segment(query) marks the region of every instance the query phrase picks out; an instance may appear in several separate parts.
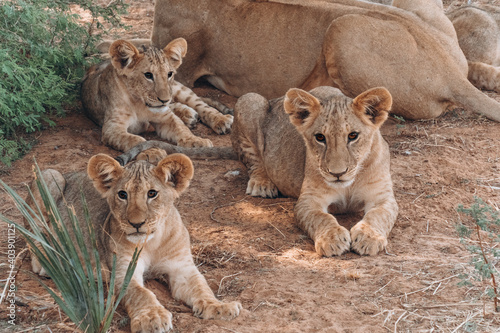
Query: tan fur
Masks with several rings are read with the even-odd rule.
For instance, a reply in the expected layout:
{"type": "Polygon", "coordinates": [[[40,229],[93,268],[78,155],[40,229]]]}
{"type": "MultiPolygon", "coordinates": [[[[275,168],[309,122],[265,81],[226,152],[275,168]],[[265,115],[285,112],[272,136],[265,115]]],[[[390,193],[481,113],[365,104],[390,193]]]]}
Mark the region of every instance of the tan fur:
{"type": "MultiPolygon", "coordinates": [[[[188,233],[174,204],[180,193],[187,188],[193,175],[193,167],[190,159],[183,155],[176,154],[165,157],[165,151],[155,150],[141,154],[136,161],[122,167],[112,158],[101,153],[91,158],[88,164],[88,177],[83,172],[63,175],[53,169],[44,171],[43,176],[60,207],[64,207],[64,200],[75,206],[80,222],[84,221],[80,199],[80,189],[82,189],[91,211],[92,221],[98,237],[98,251],[107,266],[102,268],[105,273],[110,268],[113,253],[117,253],[117,289],[121,286],[127,268],[136,247],[143,247],[132,280],[122,301],[131,319],[131,332],[165,332],[172,329],[172,314],[163,307],[152,292],[144,287],[144,278],[164,278],[169,284],[173,297],[182,301],[192,307],[195,315],[205,319],[230,319],[239,315],[242,305],[238,302],[223,303],[216,299],[205,279],[196,268],[192,258],[188,233]],[[58,186],[63,190],[62,194],[57,190],[58,186]]],[[[35,272],[40,273],[40,264],[36,260],[32,267],[35,272]]],[[[31,188],[37,192],[35,185],[31,188]]]]}
{"type": "Polygon", "coordinates": [[[392,0],[392,6],[412,12],[428,24],[432,26],[450,38],[451,38],[453,43],[457,43],[457,37],[453,25],[444,13],[442,0],[392,0]]]}
{"type": "Polygon", "coordinates": [[[82,83],[82,104],[89,117],[102,127],[102,142],[123,152],[146,140],[137,134],[146,131],[151,124],[160,137],[183,146],[191,147],[212,146],[211,140],[194,136],[186,125],[191,126],[197,122],[198,117],[216,132],[222,134],[229,130],[233,120],[232,115],[224,115],[205,103],[188,88],[174,80],[174,75],[187,51],[186,41],[182,37],[172,41],[162,49],[144,46],[139,49],[130,42],[119,40],[111,44],[109,51],[111,59],[89,69],[82,83]]]}
{"type": "MultiPolygon", "coordinates": [[[[456,39],[468,62],[468,79],[475,86],[480,89],[494,90],[500,92],[500,39],[500,31],[499,27],[500,17],[500,11],[498,7],[493,5],[479,4],[475,6],[466,6],[455,9],[445,15],[452,21],[443,20],[444,11],[441,0],[392,0],[392,6],[412,12],[428,23],[450,36],[456,39]]],[[[387,5],[391,1],[385,1],[387,5]]]]}
{"type": "Polygon", "coordinates": [[[458,42],[468,61],[469,70],[468,77],[471,82],[478,88],[500,92],[500,9],[496,6],[479,4],[476,6],[467,6],[456,9],[447,14],[454,26],[458,36],[458,42]]]}
{"type": "Polygon", "coordinates": [[[398,8],[354,0],[281,0],[261,2],[245,0],[158,0],[156,4],[152,40],[153,45],[161,47],[174,37],[185,36],[191,48],[177,77],[184,84],[191,87],[198,78],[204,77],[216,87],[234,96],[240,96],[248,92],[256,92],[269,99],[281,96],[290,88],[297,87],[307,90],[324,84],[338,87],[345,95],[353,97],[372,87],[385,86],[394,98],[394,113],[410,119],[423,119],[439,116],[451,105],[460,105],[500,122],[500,104],[477,90],[467,79],[467,62],[456,40],[436,27],[441,24],[450,27],[445,16],[443,22],[431,24],[412,13],[398,8]]]}
{"type": "Polygon", "coordinates": [[[269,101],[256,93],[246,94],[239,99],[235,108],[235,120],[232,137],[233,147],[247,167],[250,177],[246,191],[253,196],[275,197],[279,191],[282,195],[299,198],[294,211],[299,226],[314,240],[317,253],[327,256],[339,255],[351,249],[360,254],[375,255],[387,245],[387,238],[397,217],[398,207],[393,194],[389,158],[389,148],[378,130],[387,118],[392,102],[391,94],[384,88],[375,88],[362,93],[353,100],[345,96],[337,89],[330,87],[319,87],[308,92],[298,89],[290,89],[285,97],[269,101]],[[350,231],[339,225],[334,216],[327,212],[331,205],[337,213],[364,209],[365,215],[350,231]]]}

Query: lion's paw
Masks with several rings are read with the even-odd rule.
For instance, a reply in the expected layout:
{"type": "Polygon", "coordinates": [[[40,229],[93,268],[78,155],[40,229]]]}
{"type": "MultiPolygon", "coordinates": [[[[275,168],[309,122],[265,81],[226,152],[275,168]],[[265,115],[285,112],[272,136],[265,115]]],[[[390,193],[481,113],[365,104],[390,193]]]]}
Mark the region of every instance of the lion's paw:
{"type": "Polygon", "coordinates": [[[156,164],[155,165],[165,157],[168,155],[164,149],[156,148],[151,148],[146,150],[145,150],[138,154],[136,158],[136,160],[143,160],[147,161],[152,164],[156,164]]]}
{"type": "Polygon", "coordinates": [[[31,259],[32,271],[40,276],[44,277],[48,277],[48,275],[45,270],[41,265],[39,261],[36,256],[32,253],[31,254],[31,259]]]}
{"type": "Polygon", "coordinates": [[[349,250],[350,246],[351,238],[348,230],[344,226],[336,225],[332,226],[321,233],[315,239],[315,246],[316,252],[323,256],[328,256],[340,255],[349,250]]]}
{"type": "Polygon", "coordinates": [[[195,110],[191,109],[184,112],[178,117],[184,122],[184,124],[190,128],[193,128],[197,123],[199,119],[199,115],[198,114],[195,110]]]}
{"type": "Polygon", "coordinates": [[[218,134],[224,134],[229,133],[233,122],[234,118],[233,116],[228,114],[224,115],[219,113],[215,119],[211,122],[210,127],[218,134]]]}
{"type": "Polygon", "coordinates": [[[178,143],[179,146],[188,147],[213,147],[213,143],[208,139],[201,138],[194,136],[189,138],[179,140],[178,143]]]}
{"type": "Polygon", "coordinates": [[[247,185],[246,194],[256,197],[258,196],[266,198],[274,198],[278,196],[278,190],[276,186],[268,179],[258,179],[251,177],[247,185]]]}
{"type": "Polygon", "coordinates": [[[373,229],[370,225],[360,222],[351,229],[351,236],[352,242],[351,246],[352,250],[356,252],[361,255],[376,255],[387,246],[387,238],[382,235],[377,231],[373,229]]]}
{"type": "Polygon", "coordinates": [[[227,320],[232,319],[238,316],[242,308],[241,303],[236,301],[225,303],[221,302],[217,300],[197,300],[193,306],[194,315],[203,319],[223,319],[227,320]]]}
{"type": "Polygon", "coordinates": [[[149,332],[160,333],[167,332],[173,328],[172,323],[172,314],[162,306],[158,305],[159,306],[148,307],[136,312],[131,320],[131,329],[132,333],[151,333],[149,332]]]}

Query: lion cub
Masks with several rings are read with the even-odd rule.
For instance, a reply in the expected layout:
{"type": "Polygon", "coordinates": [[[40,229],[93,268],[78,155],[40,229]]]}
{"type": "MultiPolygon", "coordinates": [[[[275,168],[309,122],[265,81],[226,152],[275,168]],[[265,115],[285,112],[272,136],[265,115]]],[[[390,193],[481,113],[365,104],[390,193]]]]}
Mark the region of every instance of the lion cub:
{"type": "Polygon", "coordinates": [[[172,41],[162,50],[145,45],[139,50],[132,43],[122,40],[114,41],[109,48],[111,59],[90,68],[84,77],[81,88],[82,103],[85,111],[92,120],[102,127],[102,142],[118,150],[125,151],[146,140],[137,134],[145,132],[151,124],[160,137],[186,147],[195,147],[212,146],[211,140],[194,136],[186,125],[195,125],[199,115],[202,121],[220,135],[228,132],[233,121],[233,115],[225,115],[207,104],[186,87],[174,80],[175,73],[187,51],[187,43],[182,37],[172,41]]]}
{"type": "Polygon", "coordinates": [[[373,88],[352,99],[345,96],[338,89],[330,87],[320,87],[307,92],[300,89],[290,89],[284,97],[269,101],[260,95],[253,93],[242,96],[236,104],[232,140],[233,148],[247,167],[250,177],[246,193],[253,196],[276,197],[279,190],[283,195],[298,198],[295,208],[295,216],[300,227],[314,240],[316,251],[323,256],[339,255],[351,249],[360,254],[374,255],[386,247],[388,235],[394,224],[399,210],[393,192],[390,172],[389,147],[382,137],[379,128],[385,122],[392,104],[391,94],[384,88],[373,88]],[[333,215],[329,214],[329,207],[337,213],[364,209],[364,218],[349,231],[339,224],[333,215]]]}
{"type": "MultiPolygon", "coordinates": [[[[103,268],[103,272],[109,272],[113,252],[117,255],[116,271],[117,288],[120,288],[128,265],[137,246],[143,247],[134,273],[125,295],[122,301],[131,320],[131,332],[165,332],[172,329],[172,315],[157,299],[153,292],[144,287],[144,277],[165,277],[169,284],[173,297],[181,300],[193,308],[194,314],[204,319],[230,319],[239,315],[242,305],[238,302],[223,303],[216,299],[205,279],[194,264],[191,253],[189,235],[174,204],[175,199],[187,188],[193,175],[193,167],[190,159],[183,154],[174,154],[163,158],[155,165],[142,159],[155,160],[158,155],[152,155],[145,152],[137,160],[122,167],[112,158],[103,154],[94,155],[88,162],[88,176],[82,172],[63,175],[57,171],[51,169],[43,171],[43,176],[51,193],[60,207],[64,207],[64,200],[74,206],[81,222],[86,220],[82,217],[81,191],[83,191],[91,212],[91,217],[97,237],[99,254],[107,266],[103,268]]],[[[36,273],[45,274],[39,263],[32,255],[32,268],[36,273]]],[[[36,184],[31,184],[37,202],[41,200],[36,184]]],[[[44,207],[43,203],[39,202],[39,207],[44,207]]],[[[61,213],[67,209],[60,209],[61,213]]]]}

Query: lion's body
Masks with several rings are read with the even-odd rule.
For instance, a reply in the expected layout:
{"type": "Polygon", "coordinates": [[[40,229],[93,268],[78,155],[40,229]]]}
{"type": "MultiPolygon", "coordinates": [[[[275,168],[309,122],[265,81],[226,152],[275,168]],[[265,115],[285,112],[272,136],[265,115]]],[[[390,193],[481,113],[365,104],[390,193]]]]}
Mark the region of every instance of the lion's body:
{"type": "Polygon", "coordinates": [[[111,59],[94,66],[89,69],[82,83],[82,104],[89,117],[102,127],[102,141],[113,148],[125,151],[146,139],[136,134],[144,133],[151,124],[161,138],[170,140],[182,146],[212,146],[210,140],[194,136],[186,125],[190,126],[195,124],[199,114],[202,121],[219,134],[227,132],[232,124],[232,116],[222,114],[205,103],[189,89],[173,79],[177,67],[181,64],[181,60],[186,51],[185,41],[183,43],[176,40],[162,50],[145,46],[141,52],[133,44],[123,41],[117,41],[111,45],[110,51],[111,59]]]}
{"type": "MultiPolygon", "coordinates": [[[[184,36],[191,47],[178,76],[179,81],[191,87],[198,78],[204,77],[216,87],[234,96],[240,96],[248,92],[256,92],[269,99],[281,96],[291,87],[299,87],[306,90],[323,85],[338,87],[344,94],[353,97],[372,87],[385,86],[394,97],[394,113],[410,119],[422,119],[436,117],[452,105],[461,105],[500,122],[500,104],[478,91],[467,79],[467,62],[455,38],[417,16],[405,10],[361,1],[345,0],[317,0],[313,1],[293,0],[270,1],[225,0],[215,2],[207,0],[158,0],[156,4],[152,40],[153,45],[161,47],[174,37],[184,36]]],[[[450,26],[443,20],[443,26],[450,26]]]]}
{"type": "Polygon", "coordinates": [[[298,198],[295,210],[297,222],[315,242],[318,253],[329,256],[341,254],[351,248],[361,254],[376,254],[387,245],[387,237],[396,220],[398,209],[393,193],[389,165],[389,148],[379,132],[379,127],[385,121],[391,102],[390,94],[384,89],[377,88],[358,96],[354,101],[346,97],[337,89],[330,87],[320,87],[307,92],[291,89],[286,97],[269,101],[257,94],[248,94],[241,97],[235,106],[235,120],[232,137],[233,148],[247,167],[250,177],[246,193],[254,196],[275,197],[279,192],[286,196],[298,198]],[[335,218],[326,212],[332,204],[336,213],[365,210],[365,216],[350,232],[338,224],[335,218]],[[346,138],[353,133],[360,134],[351,142],[346,138]],[[365,116],[365,109],[368,105],[373,114],[365,116]],[[315,137],[320,134],[324,137],[324,142],[319,142],[315,137]]]}
{"type": "MultiPolygon", "coordinates": [[[[133,162],[122,169],[110,156],[100,154],[93,157],[89,162],[88,173],[92,180],[84,173],[76,173],[64,175],[50,169],[43,172],[43,176],[61,211],[65,211],[65,200],[75,207],[79,221],[84,223],[80,195],[82,190],[90,209],[91,217],[98,240],[98,250],[104,262],[103,273],[108,272],[111,265],[113,252],[117,254],[117,288],[121,285],[135,248],[143,246],[136,268],[124,298],[123,302],[131,319],[131,332],[165,332],[172,328],[171,315],[158,301],[153,293],[144,286],[144,277],[159,277],[168,281],[173,297],[181,300],[193,308],[194,313],[203,318],[232,318],[238,315],[241,307],[238,302],[224,303],[218,301],[195,265],[191,255],[189,235],[173,202],[188,185],[193,173],[192,165],[189,159],[183,155],[172,155],[161,160],[156,166],[144,160],[133,162]]],[[[32,259],[33,270],[40,274],[44,273],[39,263],[32,259]]],[[[38,192],[32,184],[36,200],[40,201],[38,192]]]]}
{"type": "Polygon", "coordinates": [[[468,79],[477,87],[482,89],[493,90],[500,92],[500,10],[497,6],[480,4],[476,6],[465,6],[452,11],[447,14],[454,26],[458,37],[458,42],[468,61],[469,69],[468,79]]]}

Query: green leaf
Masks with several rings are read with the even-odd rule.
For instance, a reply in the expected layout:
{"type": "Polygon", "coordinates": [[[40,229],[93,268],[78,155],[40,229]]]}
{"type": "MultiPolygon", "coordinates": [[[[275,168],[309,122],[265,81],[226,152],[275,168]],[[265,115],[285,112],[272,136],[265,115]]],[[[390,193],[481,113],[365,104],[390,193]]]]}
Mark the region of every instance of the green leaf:
{"type": "MultiPolygon", "coordinates": [[[[57,203],[50,191],[35,161],[36,185],[43,203],[43,207],[39,207],[30,189],[29,195],[34,203],[32,208],[17,193],[0,179],[0,185],[12,199],[29,226],[28,228],[15,222],[0,214],[0,219],[15,226],[30,246],[32,254],[37,258],[43,268],[53,281],[59,293],[47,286],[43,281],[39,280],[42,285],[54,299],[61,309],[77,326],[81,331],[103,333],[108,331],[114,314],[119,303],[124,295],[136,266],[138,257],[141,251],[136,249],[127,269],[125,277],[120,286],[116,288],[116,256],[113,257],[113,263],[107,296],[105,296],[104,282],[101,272],[101,259],[97,250],[97,240],[83,192],[81,198],[84,209],[84,220],[80,221],[74,210],[64,199],[57,203]],[[64,209],[68,215],[67,219],[63,219],[60,209],[64,209]],[[85,243],[86,233],[88,234],[91,243],[85,243]],[[47,220],[44,216],[43,211],[49,212],[47,220]]],[[[59,189],[63,197],[63,189],[59,189]]]]}

